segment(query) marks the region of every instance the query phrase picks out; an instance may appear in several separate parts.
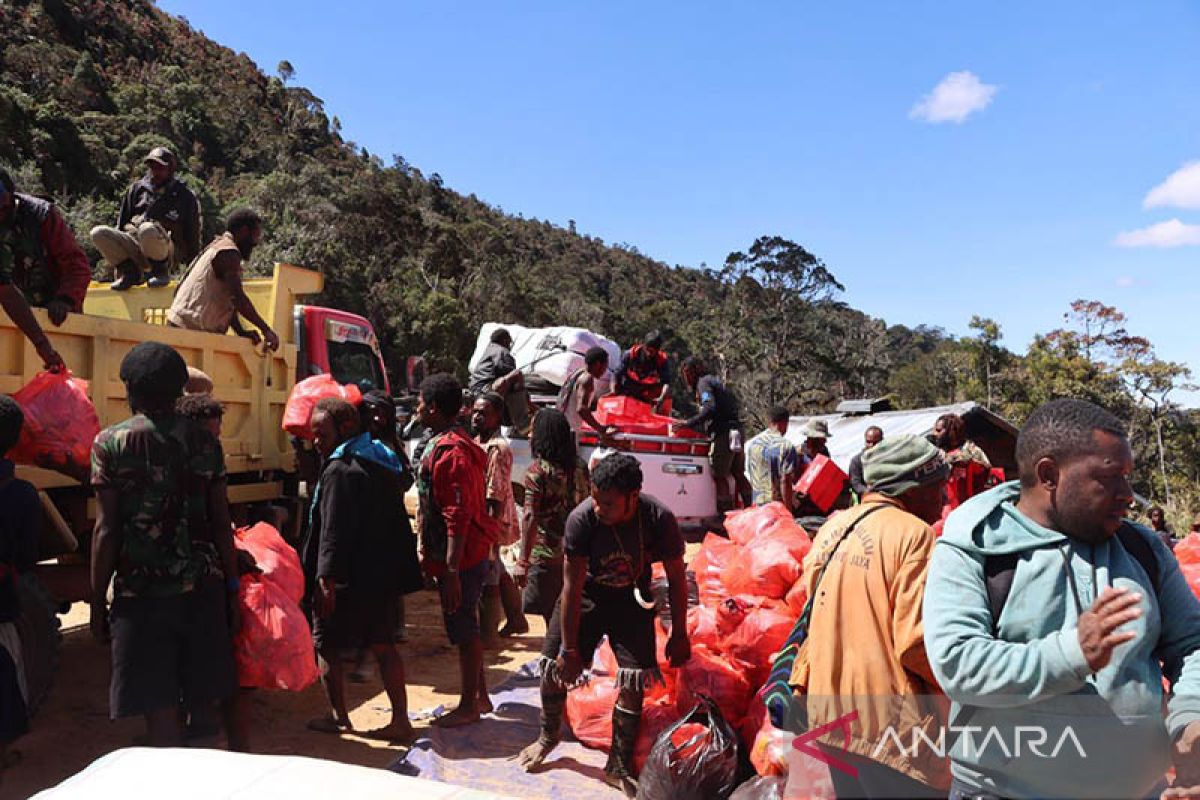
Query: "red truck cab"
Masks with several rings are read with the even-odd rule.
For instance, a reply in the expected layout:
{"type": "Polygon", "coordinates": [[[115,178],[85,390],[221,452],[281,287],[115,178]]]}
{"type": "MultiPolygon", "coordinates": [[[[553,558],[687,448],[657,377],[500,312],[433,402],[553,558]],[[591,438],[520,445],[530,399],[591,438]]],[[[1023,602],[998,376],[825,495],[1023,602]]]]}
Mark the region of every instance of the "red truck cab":
{"type": "Polygon", "coordinates": [[[344,311],[322,307],[297,305],[294,309],[295,341],[298,348],[297,381],[313,375],[328,373],[341,384],[356,383],[363,392],[381,388],[390,395],[390,386],[376,335],[370,322],[361,316],[344,311]]]}

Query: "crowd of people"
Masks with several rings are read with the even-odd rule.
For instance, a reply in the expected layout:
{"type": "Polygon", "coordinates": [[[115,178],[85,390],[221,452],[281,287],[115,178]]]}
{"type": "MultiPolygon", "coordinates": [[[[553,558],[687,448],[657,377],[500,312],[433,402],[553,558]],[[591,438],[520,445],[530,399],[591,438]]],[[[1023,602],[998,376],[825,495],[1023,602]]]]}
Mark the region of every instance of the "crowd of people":
{"type": "MultiPolygon", "coordinates": [[[[1150,508],[1148,528],[1129,522],[1133,459],[1125,426],[1106,410],[1066,398],[1039,406],[1018,433],[1015,480],[997,485],[992,463],[956,414],[940,416],[928,437],[894,435],[871,425],[848,468],[848,488],[814,534],[802,571],[807,606],[784,649],[785,726],[819,731],[837,797],[1200,797],[1200,605],[1171,553],[1175,543],[1161,508],[1150,508]],[[1039,744],[1071,741],[1049,758],[1019,738],[1034,724],[1039,744]]],[[[610,445],[619,431],[597,420],[597,402],[607,391],[626,395],[670,415],[672,371],[660,334],[652,331],[611,369],[607,350],[591,348],[548,408],[534,409],[508,330],[497,329],[465,387],[447,373],[430,376],[419,386],[416,418],[424,434],[411,456],[397,431],[397,407],[383,392],[369,392],[359,407],[332,397],[315,404],[310,429],[318,457],[299,556],[305,574],[314,653],[329,712],[307,723],[315,733],[353,732],[344,685],[369,655],[392,707],[389,724],[361,734],[397,743],[412,742],[402,643],[406,594],[436,588],[447,638],[459,655],[459,703],[432,723],[446,729],[474,724],[493,710],[484,668],[484,648],[530,631],[529,617],[542,617],[539,734],[517,757],[522,768],[537,770],[559,744],[567,693],[581,682],[601,640],[607,637],[617,663],[611,746],[603,778],[630,797],[638,791],[633,756],[646,688],[663,679],[656,653],[651,565],[662,563],[672,623],[664,657],[675,668],[691,659],[684,541],[672,510],[644,492],[639,460],[617,451],[588,466],[580,456],[578,434],[587,427],[610,445]],[[531,462],[514,494],[512,449],[501,427],[529,440],[531,462]],[[403,494],[414,485],[420,500],[414,527],[403,494]]],[[[91,452],[97,519],[91,542],[91,630],[111,650],[110,715],[145,718],[147,744],[170,747],[220,726],[232,750],[250,750],[252,731],[233,653],[241,575],[257,568],[235,546],[220,433],[222,410],[210,383],[167,345],[148,341],[130,350],[120,367],[132,416],[100,433],[91,452]]],[[[202,249],[199,205],[177,175],[174,154],[158,146],[146,157],[147,175],[130,187],[115,227],[96,227],[91,238],[117,275],[112,290],[168,286],[171,270],[186,265],[166,318],[169,326],[244,336],[274,349],[280,342],[241,287],[244,264],[262,236],[262,219],[248,208],[231,213],[223,233],[202,249]]],[[[701,358],[690,357],[679,368],[697,412],[670,427],[707,435],[719,511],[778,502],[797,518],[826,513],[795,487],[808,465],[828,456],[829,425],[810,418],[793,444],[789,408],[772,408],[765,429],[743,443],[739,399],[701,358]]],[[[54,205],[17,191],[11,177],[0,171],[0,303],[51,370],[65,366],[29,307],[44,307],[52,326],[81,311],[91,268],[54,205]]],[[[18,441],[23,422],[20,406],[0,395],[0,771],[8,761],[7,746],[29,728],[19,638],[17,577],[35,562],[40,510],[36,492],[3,457],[18,441]]]]}

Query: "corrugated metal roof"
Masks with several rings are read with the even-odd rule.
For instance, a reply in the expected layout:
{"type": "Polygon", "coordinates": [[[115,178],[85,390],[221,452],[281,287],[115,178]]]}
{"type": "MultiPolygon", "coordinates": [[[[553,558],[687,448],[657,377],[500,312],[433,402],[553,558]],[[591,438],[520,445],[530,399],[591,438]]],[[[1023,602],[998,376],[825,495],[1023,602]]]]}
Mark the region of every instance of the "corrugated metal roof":
{"type": "Polygon", "coordinates": [[[866,415],[849,416],[838,414],[791,418],[786,436],[798,446],[805,440],[801,430],[810,419],[822,420],[828,425],[830,433],[827,446],[834,461],[844,470],[848,469],[850,460],[864,448],[864,434],[868,427],[877,426],[883,430],[885,438],[907,434],[922,436],[931,432],[937,419],[944,414],[953,413],[963,416],[970,414],[983,415],[989,423],[1015,437],[1016,429],[1012,424],[974,402],[966,402],[956,404],[905,411],[889,411],[866,415]]]}

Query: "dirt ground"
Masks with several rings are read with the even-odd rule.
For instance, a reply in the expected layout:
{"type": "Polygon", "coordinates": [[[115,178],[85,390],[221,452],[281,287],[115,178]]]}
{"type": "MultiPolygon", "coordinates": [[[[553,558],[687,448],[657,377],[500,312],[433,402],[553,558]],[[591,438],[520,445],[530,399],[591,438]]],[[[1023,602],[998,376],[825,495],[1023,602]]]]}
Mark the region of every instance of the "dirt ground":
{"type": "MultiPolygon", "coordinates": [[[[145,727],[140,719],[109,721],[107,692],[109,675],[109,650],[93,641],[87,628],[87,607],[79,603],[63,619],[64,637],[60,667],[49,697],[31,724],[31,732],[15,745],[23,759],[5,774],[0,789],[0,800],[26,798],[71,776],[107,752],[133,745],[145,727]]],[[[378,768],[389,766],[404,749],[352,735],[339,737],[307,731],[304,724],[327,709],[319,683],[300,693],[255,691],[252,698],[253,748],[257,753],[301,755],[378,768]]],[[[428,711],[440,705],[451,707],[457,703],[458,669],[456,653],[447,642],[436,593],[427,591],[407,597],[407,643],[400,645],[407,672],[409,712],[428,711]]],[[[531,618],[531,633],[507,641],[504,650],[490,651],[485,656],[489,686],[498,684],[540,652],[543,629],[541,618],[531,618]]],[[[348,684],[347,691],[352,720],[357,730],[367,730],[385,725],[391,708],[377,678],[365,684],[348,684]]],[[[223,740],[209,740],[197,746],[223,746],[223,740]]],[[[420,732],[428,726],[428,719],[415,721],[420,732]]]]}

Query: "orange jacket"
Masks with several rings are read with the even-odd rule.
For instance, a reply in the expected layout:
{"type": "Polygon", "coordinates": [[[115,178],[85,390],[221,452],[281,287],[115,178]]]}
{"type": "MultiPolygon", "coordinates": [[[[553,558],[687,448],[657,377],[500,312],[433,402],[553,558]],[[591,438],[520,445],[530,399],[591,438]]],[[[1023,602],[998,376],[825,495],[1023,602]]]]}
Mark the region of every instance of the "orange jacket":
{"type": "Polygon", "coordinates": [[[947,707],[931,671],[924,648],[922,614],[923,591],[935,537],[930,527],[890,498],[868,492],[861,505],[835,516],[820,528],[804,561],[803,579],[807,594],[811,597],[819,570],[848,526],[875,504],[887,506],[867,516],[837,548],[816,592],[807,638],[799,651],[790,683],[806,695],[810,729],[828,723],[856,710],[848,744],[838,732],[819,740],[882,763],[929,785],[943,789],[949,782],[948,763],[927,746],[913,748],[913,728],[922,728],[931,741],[936,742],[947,717],[947,707]]]}

